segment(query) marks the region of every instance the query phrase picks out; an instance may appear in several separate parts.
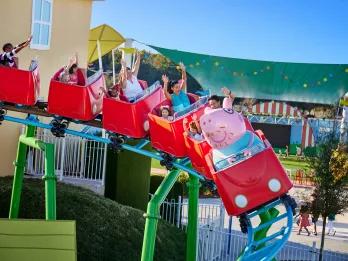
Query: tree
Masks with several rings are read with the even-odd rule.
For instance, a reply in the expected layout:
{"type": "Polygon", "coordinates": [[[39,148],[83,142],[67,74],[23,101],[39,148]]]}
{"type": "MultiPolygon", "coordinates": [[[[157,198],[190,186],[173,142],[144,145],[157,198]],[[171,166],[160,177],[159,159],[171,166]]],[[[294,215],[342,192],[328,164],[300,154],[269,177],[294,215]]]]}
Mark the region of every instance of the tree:
{"type": "Polygon", "coordinates": [[[322,214],[323,222],[319,260],[323,260],[323,255],[322,257],[324,246],[326,222],[329,214],[340,214],[348,208],[348,192],[347,188],[348,180],[347,162],[348,156],[347,146],[342,144],[338,145],[338,141],[332,135],[319,144],[317,152],[315,156],[308,159],[309,164],[314,173],[314,190],[312,194],[311,210],[313,214],[322,214]]]}

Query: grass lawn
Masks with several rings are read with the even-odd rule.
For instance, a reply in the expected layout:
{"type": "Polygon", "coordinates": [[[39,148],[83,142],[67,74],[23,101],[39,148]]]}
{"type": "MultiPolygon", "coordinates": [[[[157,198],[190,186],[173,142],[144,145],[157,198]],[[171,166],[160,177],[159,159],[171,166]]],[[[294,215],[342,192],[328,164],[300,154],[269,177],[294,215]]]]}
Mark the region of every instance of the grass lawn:
{"type": "Polygon", "coordinates": [[[280,160],[285,169],[297,170],[298,169],[307,169],[309,168],[308,163],[304,160],[298,160],[296,156],[290,156],[287,158],[280,158],[280,160]]]}
{"type": "MultiPolygon", "coordinates": [[[[116,260],[121,261],[132,261],[140,260],[145,221],[142,211],[122,205],[98,195],[86,189],[83,189],[75,186],[57,183],[57,218],[60,220],[76,220],[78,261],[112,261],[116,260]]],[[[184,232],[169,224],[159,219],[155,249],[155,256],[154,260],[174,260],[178,261],[185,260],[186,240],[186,236],[184,232]]],[[[23,187],[19,218],[40,219],[44,219],[45,208],[44,191],[44,181],[36,179],[25,179],[23,187]]],[[[0,218],[7,218],[9,209],[12,182],[12,178],[7,177],[5,178],[0,178],[0,218]]]]}

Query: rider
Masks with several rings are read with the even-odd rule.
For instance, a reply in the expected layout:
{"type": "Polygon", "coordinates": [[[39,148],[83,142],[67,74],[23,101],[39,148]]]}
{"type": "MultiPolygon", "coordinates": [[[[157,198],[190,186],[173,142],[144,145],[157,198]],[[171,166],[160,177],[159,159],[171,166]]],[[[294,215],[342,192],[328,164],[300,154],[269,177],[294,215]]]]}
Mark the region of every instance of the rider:
{"type": "MultiPolygon", "coordinates": [[[[224,87],[220,89],[221,90],[225,97],[223,101],[223,107],[226,108],[232,108],[232,105],[235,98],[235,96],[228,88],[224,87]]],[[[208,107],[211,109],[218,109],[222,107],[221,104],[221,102],[218,96],[216,95],[212,95],[208,100],[208,107]]]]}
{"type": "Polygon", "coordinates": [[[29,45],[32,39],[32,36],[30,36],[27,41],[24,42],[14,47],[13,46],[11,43],[7,43],[3,45],[3,52],[4,53],[0,54],[0,65],[6,66],[7,67],[18,68],[18,58],[14,56],[23,49],[29,45]]]}
{"type": "Polygon", "coordinates": [[[172,102],[172,104],[174,112],[178,112],[183,110],[190,106],[190,101],[188,96],[186,92],[187,86],[187,80],[186,69],[183,63],[179,63],[179,66],[181,70],[182,75],[182,79],[181,80],[169,81],[169,78],[165,75],[161,76],[164,84],[164,89],[163,87],[164,93],[166,98],[172,102]]]}
{"type": "Polygon", "coordinates": [[[126,62],[122,59],[121,61],[120,80],[120,85],[123,91],[123,95],[127,98],[129,102],[133,102],[137,99],[143,96],[143,90],[137,78],[140,66],[141,59],[141,55],[138,51],[136,61],[134,65],[133,70],[131,70],[131,68],[126,66],[126,62]]]}

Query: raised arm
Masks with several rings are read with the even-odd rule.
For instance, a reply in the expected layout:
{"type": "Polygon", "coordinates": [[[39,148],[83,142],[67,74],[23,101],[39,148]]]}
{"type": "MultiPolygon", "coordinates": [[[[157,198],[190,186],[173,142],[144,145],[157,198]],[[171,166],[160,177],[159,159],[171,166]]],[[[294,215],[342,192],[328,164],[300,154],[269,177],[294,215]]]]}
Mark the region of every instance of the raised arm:
{"type": "Polygon", "coordinates": [[[235,99],[235,96],[228,88],[224,87],[220,90],[223,92],[223,93],[225,97],[223,101],[223,108],[232,108],[234,99],[235,99]]]}
{"type": "Polygon", "coordinates": [[[14,48],[16,54],[17,53],[21,51],[21,50],[29,45],[32,39],[32,36],[30,36],[27,40],[27,41],[21,43],[14,48]]]}
{"type": "Polygon", "coordinates": [[[167,99],[171,101],[172,100],[171,96],[168,91],[168,85],[169,79],[166,75],[162,75],[163,87],[164,94],[167,99]]]}
{"type": "Polygon", "coordinates": [[[75,57],[75,64],[78,65],[78,53],[76,51],[75,55],[74,59],[75,57]]]}
{"type": "Polygon", "coordinates": [[[134,65],[134,67],[132,73],[136,78],[137,76],[139,71],[141,60],[141,56],[140,52],[137,52],[137,56],[136,61],[134,65]]]}
{"type": "Polygon", "coordinates": [[[182,80],[183,81],[181,87],[182,90],[186,92],[187,90],[187,77],[185,65],[181,62],[180,61],[179,66],[181,71],[182,77],[181,81],[182,80]]]}
{"type": "Polygon", "coordinates": [[[193,123],[194,121],[197,128],[198,133],[201,134],[202,132],[198,118],[196,114],[195,112],[192,116],[193,123]]]}
{"type": "Polygon", "coordinates": [[[121,69],[119,74],[120,84],[123,90],[124,89],[126,88],[127,80],[127,70],[126,63],[122,58],[121,63],[121,69]]]}

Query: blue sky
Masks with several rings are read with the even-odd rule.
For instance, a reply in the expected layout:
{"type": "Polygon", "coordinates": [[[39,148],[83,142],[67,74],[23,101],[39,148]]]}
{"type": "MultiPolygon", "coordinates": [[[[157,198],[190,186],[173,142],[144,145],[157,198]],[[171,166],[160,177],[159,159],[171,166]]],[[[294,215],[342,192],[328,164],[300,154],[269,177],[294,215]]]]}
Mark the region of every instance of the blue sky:
{"type": "Polygon", "coordinates": [[[167,48],[214,55],[241,58],[265,60],[320,63],[348,63],[348,0],[266,0],[185,0],[170,1],[164,0],[143,1],[139,0],[127,1],[106,0],[101,2],[95,1],[93,5],[92,27],[104,23],[111,25],[124,36],[146,43],[167,48]]]}

